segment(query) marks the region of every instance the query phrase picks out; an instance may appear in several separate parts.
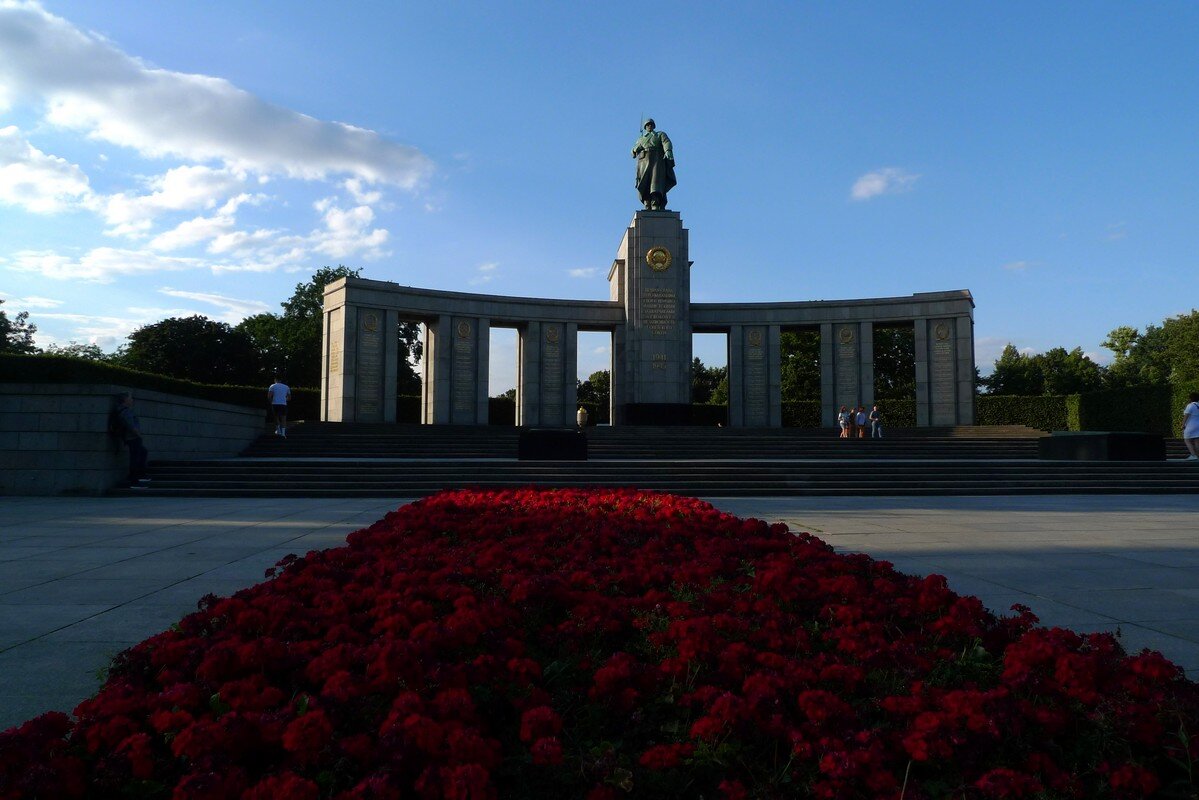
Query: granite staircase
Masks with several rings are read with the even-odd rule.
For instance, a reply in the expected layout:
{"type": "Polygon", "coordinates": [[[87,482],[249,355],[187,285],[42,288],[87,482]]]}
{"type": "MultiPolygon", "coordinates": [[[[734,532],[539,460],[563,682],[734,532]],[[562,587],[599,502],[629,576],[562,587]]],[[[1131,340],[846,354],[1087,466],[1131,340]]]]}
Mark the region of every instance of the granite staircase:
{"type": "MultiPolygon", "coordinates": [[[[708,496],[767,495],[985,495],[1077,493],[1178,493],[1199,491],[1199,462],[1061,462],[1036,460],[1037,440],[1043,432],[1014,426],[888,430],[885,440],[842,440],[829,430],[618,427],[588,428],[589,461],[516,461],[519,429],[499,426],[427,426],[307,423],[293,428],[286,439],[264,434],[237,459],[152,462],[150,484],[117,493],[157,496],[268,497],[416,497],[446,488],[528,486],[626,486],[708,496]]],[[[1185,456],[1181,442],[1171,442],[1168,453],[1173,460],[1185,456]]]]}

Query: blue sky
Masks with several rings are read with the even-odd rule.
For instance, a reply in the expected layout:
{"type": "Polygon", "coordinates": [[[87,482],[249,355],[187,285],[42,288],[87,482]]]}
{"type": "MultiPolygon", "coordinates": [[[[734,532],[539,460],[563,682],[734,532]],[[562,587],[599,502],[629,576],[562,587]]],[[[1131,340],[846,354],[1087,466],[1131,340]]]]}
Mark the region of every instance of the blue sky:
{"type": "MultiPolygon", "coordinates": [[[[693,300],[710,302],[855,298],[966,288],[975,295],[977,356],[984,373],[1007,341],[1029,351],[1079,346],[1103,362],[1111,357],[1099,344],[1115,325],[1145,326],[1196,306],[1199,5],[1188,3],[623,3],[352,3],[0,0],[0,290],[6,312],[29,310],[41,345],[89,340],[111,350],[137,325],[196,312],[231,322],[277,305],[318,266],[361,266],[364,276],[416,286],[515,295],[607,299],[606,272],[636,204],[629,151],[642,115],[653,116],[674,141],[679,184],[669,198],[691,232],[693,300]]],[[[493,351],[493,391],[511,377],[511,339],[500,336],[493,351]]],[[[603,367],[602,341],[587,339],[579,369],[603,367]]],[[[706,344],[696,351],[709,362],[723,360],[706,344]]]]}

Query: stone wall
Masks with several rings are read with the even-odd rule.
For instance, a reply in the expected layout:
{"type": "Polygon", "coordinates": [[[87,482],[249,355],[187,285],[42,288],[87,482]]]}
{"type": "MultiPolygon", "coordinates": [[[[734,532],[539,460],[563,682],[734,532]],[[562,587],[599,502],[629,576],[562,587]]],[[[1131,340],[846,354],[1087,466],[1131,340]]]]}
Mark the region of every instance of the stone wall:
{"type": "Polygon", "coordinates": [[[266,429],[266,406],[257,409],[141,389],[103,384],[40,384],[0,383],[0,495],[98,495],[121,483],[128,470],[128,455],[124,444],[106,431],[109,413],[115,406],[115,394],[130,390],[151,460],[229,457],[236,455],[266,429]]]}

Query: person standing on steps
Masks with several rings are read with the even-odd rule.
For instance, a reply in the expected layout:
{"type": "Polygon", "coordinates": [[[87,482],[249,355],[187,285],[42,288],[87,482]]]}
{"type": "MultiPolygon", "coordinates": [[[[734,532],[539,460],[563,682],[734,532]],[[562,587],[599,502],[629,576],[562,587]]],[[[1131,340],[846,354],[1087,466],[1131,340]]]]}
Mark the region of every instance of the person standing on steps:
{"type": "Polygon", "coordinates": [[[1199,460],[1199,392],[1191,392],[1189,396],[1189,404],[1184,408],[1183,417],[1183,429],[1182,433],[1185,444],[1190,454],[1186,460],[1199,460]]]}
{"type": "Polygon", "coordinates": [[[128,448],[130,457],[128,479],[131,484],[148,481],[147,472],[148,451],[142,440],[139,419],[133,411],[133,397],[131,393],[126,392],[117,395],[117,406],[111,418],[110,429],[121,438],[128,448]]]}
{"type": "Polygon", "coordinates": [[[275,435],[286,438],[287,410],[287,404],[291,397],[291,390],[281,379],[280,375],[276,374],[274,378],[274,382],[267,390],[267,396],[275,416],[277,424],[275,435]]]}
{"type": "Polygon", "coordinates": [[[849,434],[848,430],[849,426],[849,414],[845,405],[842,405],[838,414],[837,419],[840,430],[839,438],[848,438],[849,434]]]}
{"type": "Polygon", "coordinates": [[[867,417],[865,406],[859,406],[857,410],[856,416],[857,438],[865,438],[866,433],[867,417]]]}
{"type": "Polygon", "coordinates": [[[871,438],[882,438],[883,433],[882,429],[881,414],[877,405],[873,405],[869,415],[869,419],[871,424],[871,438]]]}

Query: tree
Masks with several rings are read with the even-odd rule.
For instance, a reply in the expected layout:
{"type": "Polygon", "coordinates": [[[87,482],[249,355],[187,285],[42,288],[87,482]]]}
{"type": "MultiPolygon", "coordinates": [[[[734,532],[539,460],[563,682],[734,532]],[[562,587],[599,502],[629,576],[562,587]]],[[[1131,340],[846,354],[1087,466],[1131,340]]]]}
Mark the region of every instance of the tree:
{"type": "MultiPolygon", "coordinates": [[[[334,268],[325,266],[315,271],[311,279],[297,284],[291,298],[281,303],[283,315],[265,313],[249,317],[238,326],[253,342],[261,360],[268,368],[282,371],[292,385],[314,387],[320,385],[323,330],[323,300],[326,287],[334,281],[347,277],[360,277],[361,270],[340,265],[334,268]]],[[[414,322],[400,322],[397,332],[397,393],[403,395],[420,394],[421,380],[414,367],[421,357],[420,326],[414,322]]]]}
{"type": "Polygon", "coordinates": [[[1093,361],[1078,347],[1068,352],[1061,346],[1034,357],[1034,361],[1041,371],[1045,394],[1054,395],[1073,394],[1098,390],[1104,387],[1104,372],[1102,367],[1093,361]]]}
{"type": "Polygon", "coordinates": [[[609,406],[610,390],[610,374],[608,370],[602,370],[591,373],[587,380],[578,382],[577,391],[577,398],[579,403],[593,403],[601,407],[609,406]]]}
{"type": "Polygon", "coordinates": [[[1020,353],[1013,344],[1008,343],[995,363],[991,375],[985,379],[990,394],[1001,395],[1040,395],[1044,393],[1044,376],[1029,355],[1020,353]]]}
{"type": "MultiPolygon", "coordinates": [[[[711,403],[713,394],[722,381],[727,382],[727,367],[706,367],[700,358],[696,357],[692,360],[691,373],[691,402],[696,403],[711,403]]],[[[724,393],[727,403],[727,387],[724,393]]]]}
{"type": "Polygon", "coordinates": [[[256,385],[263,384],[264,368],[259,353],[245,332],[200,315],[183,318],[170,318],[138,328],[129,335],[128,344],[116,359],[124,367],[205,383],[256,385]]]}
{"type": "Polygon", "coordinates": [[[1180,315],[1164,320],[1161,326],[1149,325],[1142,335],[1135,327],[1123,326],[1113,329],[1102,344],[1116,355],[1108,372],[1109,384],[1118,386],[1175,383],[1187,382],[1199,378],[1199,361],[1195,358],[1199,349],[1199,311],[1193,310],[1188,314],[1180,315]]]}
{"type": "Polygon", "coordinates": [[[783,402],[790,402],[804,400],[819,400],[821,396],[820,361],[820,335],[818,330],[810,329],[783,330],[780,337],[781,381],[781,394],[783,402]]]}
{"type": "Polygon", "coordinates": [[[887,400],[914,399],[916,394],[915,379],[915,332],[913,327],[876,327],[873,331],[874,388],[876,400],[887,400]]]}
{"type": "MultiPolygon", "coordinates": [[[[37,353],[38,349],[34,343],[33,336],[37,329],[35,325],[28,323],[28,312],[19,312],[11,321],[3,310],[0,308],[0,353],[23,354],[30,354],[37,353]]],[[[0,298],[0,305],[5,301],[0,298]]]]}
{"type": "Polygon", "coordinates": [[[45,351],[47,355],[70,357],[91,361],[107,361],[110,357],[104,353],[98,345],[71,341],[63,347],[52,343],[45,351]]]}

